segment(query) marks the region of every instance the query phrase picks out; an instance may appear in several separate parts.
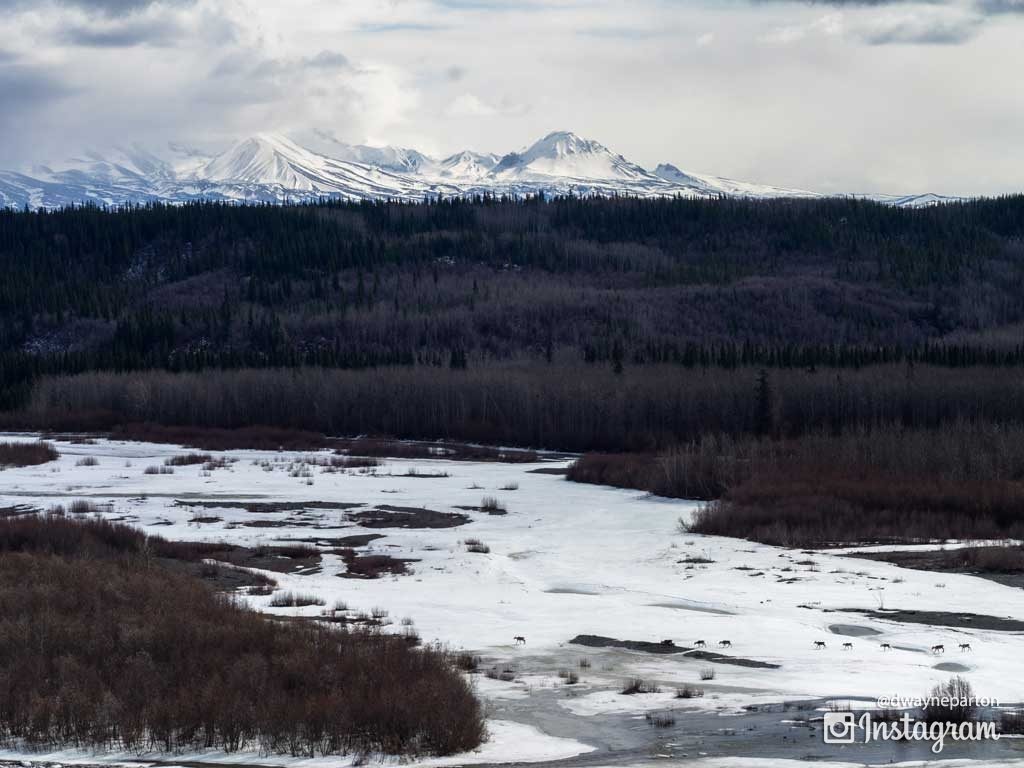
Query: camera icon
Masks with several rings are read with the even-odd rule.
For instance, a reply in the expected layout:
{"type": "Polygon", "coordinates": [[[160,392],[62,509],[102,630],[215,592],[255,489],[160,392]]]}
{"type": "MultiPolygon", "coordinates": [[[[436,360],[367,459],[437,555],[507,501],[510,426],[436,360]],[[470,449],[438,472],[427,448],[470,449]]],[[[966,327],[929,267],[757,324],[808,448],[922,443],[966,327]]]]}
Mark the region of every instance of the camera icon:
{"type": "Polygon", "coordinates": [[[824,730],[824,744],[853,744],[855,740],[855,718],[853,712],[829,712],[824,714],[823,722],[824,730]]]}

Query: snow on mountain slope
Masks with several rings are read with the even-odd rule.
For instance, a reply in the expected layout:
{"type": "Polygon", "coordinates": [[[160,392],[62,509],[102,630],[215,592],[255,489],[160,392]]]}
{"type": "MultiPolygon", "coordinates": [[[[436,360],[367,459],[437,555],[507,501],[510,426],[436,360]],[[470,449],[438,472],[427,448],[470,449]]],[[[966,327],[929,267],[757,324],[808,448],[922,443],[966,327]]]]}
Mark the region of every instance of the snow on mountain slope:
{"type": "Polygon", "coordinates": [[[433,168],[434,162],[430,157],[414,149],[388,146],[380,147],[357,145],[338,144],[331,154],[338,159],[376,167],[391,172],[403,174],[424,174],[433,168]]]}
{"type": "Polygon", "coordinates": [[[669,182],[690,188],[703,195],[718,196],[769,198],[786,197],[813,198],[824,197],[824,195],[810,191],[744,182],[713,176],[683,172],[672,164],[660,164],[655,170],[655,175],[669,182]]]}
{"type": "MultiPolygon", "coordinates": [[[[91,151],[58,165],[40,165],[26,172],[0,171],[0,207],[51,208],[86,203],[108,206],[159,201],[174,203],[202,200],[274,203],[312,201],[322,198],[422,200],[427,197],[487,194],[518,196],[542,192],[549,194],[664,196],[703,198],[723,196],[756,198],[823,197],[819,193],[743,182],[682,171],[674,165],[661,164],[652,173],[595,141],[567,132],[552,132],[519,153],[499,155],[466,151],[438,160],[412,149],[341,144],[336,142],[328,154],[314,151],[278,134],[257,134],[236,143],[216,156],[185,145],[170,144],[161,155],[134,144],[104,153],[91,151]]],[[[960,199],[928,195],[857,195],[896,206],[922,207],[960,199]]]]}
{"type": "Polygon", "coordinates": [[[658,185],[659,179],[639,166],[614,153],[598,142],[580,137],[570,132],[554,132],[536,142],[521,153],[513,153],[505,156],[492,172],[493,177],[500,181],[517,181],[542,182],[552,178],[590,180],[617,180],[627,182],[646,182],[658,185]]]}
{"type": "Polygon", "coordinates": [[[459,190],[443,188],[415,177],[390,172],[374,166],[332,158],[303,148],[285,137],[272,134],[260,134],[239,142],[201,168],[190,180],[219,187],[228,185],[227,196],[232,199],[304,199],[321,196],[336,196],[358,198],[384,198],[421,199],[425,194],[448,193],[456,194],[459,190]]]}
{"type": "Polygon", "coordinates": [[[440,178],[464,182],[479,183],[484,181],[497,165],[501,159],[498,155],[487,153],[479,153],[466,150],[452,155],[439,162],[434,173],[440,178]]]}

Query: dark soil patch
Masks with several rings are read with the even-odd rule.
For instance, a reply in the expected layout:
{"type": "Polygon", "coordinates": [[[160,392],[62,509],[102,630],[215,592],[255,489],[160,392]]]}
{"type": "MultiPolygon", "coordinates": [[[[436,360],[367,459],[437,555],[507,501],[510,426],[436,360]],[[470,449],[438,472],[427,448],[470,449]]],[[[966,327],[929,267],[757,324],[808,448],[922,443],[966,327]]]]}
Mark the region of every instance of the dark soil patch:
{"type": "Polygon", "coordinates": [[[710,662],[720,663],[751,668],[777,669],[780,665],[754,660],[729,656],[712,651],[696,650],[683,646],[670,645],[658,642],[620,640],[608,637],[589,635],[579,635],[568,642],[572,644],[598,648],[623,648],[629,650],[662,655],[686,653],[688,657],[701,659],[710,662]]]}
{"type": "Polygon", "coordinates": [[[362,534],[341,537],[317,538],[310,537],[306,538],[282,539],[283,540],[322,546],[326,547],[345,548],[358,548],[363,547],[374,541],[385,537],[380,534],[362,534]]]}
{"type": "Polygon", "coordinates": [[[0,519],[16,517],[37,514],[40,510],[37,509],[28,505],[16,505],[8,507],[0,507],[0,519]]]}
{"type": "Polygon", "coordinates": [[[854,553],[843,556],[886,562],[910,569],[936,572],[972,575],[1012,587],[1024,588],[1024,549],[1017,547],[989,546],[907,552],[903,551],[854,553]]]}
{"type": "Polygon", "coordinates": [[[176,559],[201,563],[205,560],[214,560],[241,568],[251,568],[282,573],[310,572],[319,567],[321,559],[320,551],[307,545],[291,546],[261,546],[253,548],[226,544],[182,542],[171,541],[164,545],[165,554],[176,559]]]}
{"type": "Polygon", "coordinates": [[[149,423],[143,424],[132,423],[114,427],[110,434],[111,439],[161,443],[170,443],[198,449],[219,451],[248,449],[259,450],[291,450],[295,451],[318,450],[336,444],[330,438],[318,433],[276,427],[256,426],[233,429],[173,426],[163,426],[149,423]]]}
{"type": "Polygon", "coordinates": [[[551,467],[543,467],[530,470],[527,470],[527,473],[550,475],[563,476],[567,475],[570,470],[566,467],[559,468],[551,467]]]}
{"type": "Polygon", "coordinates": [[[252,514],[270,514],[299,511],[314,510],[321,510],[343,512],[366,505],[359,503],[331,502],[318,501],[296,502],[248,502],[226,501],[188,501],[176,500],[175,505],[190,507],[228,509],[240,509],[252,514]]]}
{"type": "Polygon", "coordinates": [[[204,584],[217,591],[231,592],[242,589],[275,587],[277,583],[272,579],[262,574],[244,568],[165,558],[158,558],[159,563],[170,570],[200,579],[204,584]]]}
{"type": "Polygon", "coordinates": [[[967,613],[944,612],[938,611],[892,610],[837,609],[846,612],[857,613],[877,619],[907,623],[958,628],[969,628],[998,631],[1017,632],[1024,631],[1024,621],[1017,619],[967,613]]]}
{"type": "Polygon", "coordinates": [[[383,554],[374,554],[360,555],[351,549],[342,549],[334,552],[342,557],[348,567],[345,573],[339,574],[340,578],[363,579],[377,579],[384,575],[403,575],[409,573],[408,564],[417,561],[413,559],[402,559],[383,554]]]}
{"type": "Polygon", "coordinates": [[[369,456],[387,458],[412,459],[441,459],[455,461],[469,461],[515,463],[531,463],[539,460],[535,451],[489,447],[462,443],[402,441],[384,438],[358,438],[354,439],[338,439],[335,444],[352,456],[369,456]]]}
{"type": "Polygon", "coordinates": [[[222,522],[222,518],[214,516],[199,516],[192,518],[188,521],[189,523],[208,524],[222,522]]]}
{"type": "Polygon", "coordinates": [[[349,517],[359,525],[368,528],[406,528],[410,529],[449,528],[460,526],[471,521],[467,515],[456,513],[444,513],[424,508],[402,507],[383,505],[373,510],[367,510],[355,513],[349,517]]]}
{"type": "Polygon", "coordinates": [[[882,633],[872,628],[859,625],[845,624],[834,624],[829,626],[829,631],[834,634],[851,637],[868,637],[880,635],[882,633]]]}

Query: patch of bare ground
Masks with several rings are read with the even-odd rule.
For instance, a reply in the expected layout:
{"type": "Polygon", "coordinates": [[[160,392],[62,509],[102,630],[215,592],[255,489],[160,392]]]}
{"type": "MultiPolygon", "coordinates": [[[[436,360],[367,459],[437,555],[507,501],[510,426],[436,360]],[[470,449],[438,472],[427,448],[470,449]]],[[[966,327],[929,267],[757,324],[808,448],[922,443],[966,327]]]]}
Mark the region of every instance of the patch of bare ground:
{"type": "Polygon", "coordinates": [[[947,573],[956,573],[973,575],[1013,587],[1024,588],[1024,547],[1015,546],[986,546],[920,551],[864,552],[845,555],[849,557],[887,562],[911,569],[947,573]]]}
{"type": "Polygon", "coordinates": [[[343,548],[331,552],[342,557],[346,565],[346,571],[338,575],[343,578],[356,579],[377,579],[384,575],[403,575],[409,573],[408,564],[418,560],[397,558],[384,554],[359,554],[352,548],[343,548]]]}
{"type": "Polygon", "coordinates": [[[343,512],[366,505],[360,503],[313,501],[289,502],[258,502],[203,500],[179,500],[175,500],[175,505],[193,508],[241,509],[250,514],[270,514],[299,511],[315,510],[343,512]]]}
{"type": "Polygon", "coordinates": [[[40,511],[36,508],[28,505],[14,505],[7,507],[0,507],[0,519],[36,514],[40,511]]]}
{"type": "Polygon", "coordinates": [[[332,441],[322,434],[299,430],[262,426],[253,426],[230,429],[206,427],[166,426],[149,423],[131,423],[114,427],[110,434],[112,439],[175,444],[207,451],[213,450],[217,451],[250,449],[257,450],[288,450],[292,451],[315,450],[331,447],[332,441]]]}
{"type": "Polygon", "coordinates": [[[871,618],[906,623],[996,631],[1019,632],[1024,631],[1024,620],[1012,618],[968,613],[914,610],[868,610],[867,609],[836,609],[834,610],[861,614],[871,618]]]}
{"type": "Polygon", "coordinates": [[[250,520],[244,521],[240,524],[245,527],[260,528],[274,528],[297,527],[310,527],[313,525],[306,521],[287,519],[279,520],[250,520]]]}
{"type": "Polygon", "coordinates": [[[457,513],[445,513],[424,508],[381,505],[374,509],[352,513],[349,518],[364,528],[398,528],[417,529],[458,527],[471,521],[467,515],[457,513]]]}
{"type": "Polygon", "coordinates": [[[597,648],[617,648],[654,654],[680,654],[684,653],[690,658],[695,658],[711,662],[751,668],[778,669],[779,665],[752,659],[731,656],[711,651],[697,650],[684,646],[678,646],[673,643],[663,641],[659,642],[623,640],[608,637],[591,635],[578,635],[569,641],[571,644],[597,648]]]}
{"type": "Polygon", "coordinates": [[[283,541],[296,542],[334,548],[358,548],[363,547],[376,540],[386,537],[381,534],[361,534],[357,535],[336,537],[310,537],[302,538],[282,539],[283,541]]]}
{"type": "Polygon", "coordinates": [[[539,460],[536,452],[527,450],[500,448],[463,443],[441,442],[402,441],[386,438],[356,438],[354,439],[339,439],[335,444],[350,455],[408,459],[441,459],[457,461],[468,461],[514,463],[531,463],[539,460]]]}
{"type": "Polygon", "coordinates": [[[185,561],[202,561],[213,560],[239,568],[250,568],[281,573],[290,573],[311,572],[319,567],[321,559],[321,552],[314,547],[304,544],[296,545],[248,547],[218,543],[167,541],[161,540],[159,551],[162,556],[185,561]]]}

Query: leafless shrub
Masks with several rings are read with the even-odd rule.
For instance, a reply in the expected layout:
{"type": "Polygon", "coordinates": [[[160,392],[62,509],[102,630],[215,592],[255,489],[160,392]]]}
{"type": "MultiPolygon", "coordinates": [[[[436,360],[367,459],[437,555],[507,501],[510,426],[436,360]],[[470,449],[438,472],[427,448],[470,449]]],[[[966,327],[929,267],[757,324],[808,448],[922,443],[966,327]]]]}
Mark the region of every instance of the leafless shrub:
{"type": "Polygon", "coordinates": [[[212,461],[212,455],[204,453],[189,453],[178,455],[165,459],[164,464],[167,466],[186,466],[203,464],[212,461]]]}
{"type": "Polygon", "coordinates": [[[649,683],[640,678],[633,678],[625,684],[624,688],[619,692],[623,695],[631,695],[642,694],[657,693],[661,690],[657,686],[649,683]]]}
{"type": "Polygon", "coordinates": [[[673,713],[645,713],[645,720],[652,726],[658,728],[668,728],[674,726],[676,723],[676,719],[673,713]]]}
{"type": "Polygon", "coordinates": [[[0,442],[0,470],[11,467],[33,466],[47,463],[56,460],[60,455],[50,442],[39,441],[34,442],[0,442]]]}
{"type": "Polygon", "coordinates": [[[574,671],[566,669],[562,669],[558,671],[558,677],[563,680],[569,685],[577,684],[579,681],[579,675],[574,671]]]}
{"type": "Polygon", "coordinates": [[[929,698],[929,704],[924,710],[924,715],[927,722],[962,723],[974,720],[977,712],[976,707],[973,703],[975,696],[971,685],[967,680],[959,676],[954,676],[947,682],[936,685],[931,691],[929,698]]]}
{"type": "Polygon", "coordinates": [[[459,669],[465,672],[478,672],[481,661],[480,657],[468,652],[458,652],[453,657],[453,663],[459,669]]]}
{"type": "Polygon", "coordinates": [[[505,506],[499,502],[499,500],[493,497],[487,496],[482,499],[480,506],[481,511],[491,515],[503,515],[507,514],[507,510],[505,506]]]}
{"type": "Polygon", "coordinates": [[[287,591],[275,593],[272,597],[269,603],[271,607],[302,607],[315,605],[322,606],[326,604],[324,600],[314,595],[287,591]]]}
{"type": "Polygon", "coordinates": [[[0,521],[0,644],[4,673],[0,678],[0,741],[29,748],[61,748],[174,753],[212,748],[231,752],[245,749],[296,756],[363,754],[444,755],[475,749],[485,735],[482,709],[448,653],[436,648],[412,649],[409,637],[388,635],[369,629],[335,630],[321,624],[272,621],[207,588],[200,581],[149,562],[146,555],[159,547],[138,530],[105,521],[36,516],[0,521]],[[37,634],[34,643],[15,642],[10,629],[24,621],[37,634]]]}

